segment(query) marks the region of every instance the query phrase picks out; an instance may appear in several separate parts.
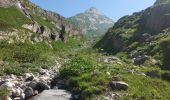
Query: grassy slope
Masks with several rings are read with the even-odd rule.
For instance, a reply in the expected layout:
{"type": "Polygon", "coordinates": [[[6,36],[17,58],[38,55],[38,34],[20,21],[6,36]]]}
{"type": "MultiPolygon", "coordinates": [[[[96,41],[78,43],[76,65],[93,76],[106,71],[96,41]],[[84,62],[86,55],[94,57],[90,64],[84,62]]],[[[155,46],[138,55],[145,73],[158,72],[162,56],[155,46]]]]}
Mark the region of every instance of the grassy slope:
{"type": "Polygon", "coordinates": [[[10,8],[0,8],[0,14],[1,12],[0,17],[0,30],[2,30],[13,27],[14,28],[21,28],[22,25],[28,23],[30,23],[30,21],[27,17],[23,15],[24,14],[20,12],[17,8],[12,7],[10,8]]]}
{"type": "MultiPolygon", "coordinates": [[[[60,71],[62,77],[68,80],[70,80],[70,87],[72,87],[72,90],[77,94],[79,94],[84,98],[88,99],[96,96],[97,95],[101,95],[105,92],[107,92],[112,91],[110,87],[108,85],[112,78],[116,76],[116,77],[120,77],[121,79],[129,84],[129,89],[126,91],[120,91],[122,93],[126,93],[121,97],[121,100],[135,100],[133,99],[142,100],[149,100],[153,99],[160,100],[165,100],[170,99],[169,92],[170,94],[170,86],[169,88],[170,83],[161,79],[157,78],[154,78],[146,77],[135,74],[128,73],[125,69],[132,69],[137,70],[140,72],[146,72],[150,70],[160,70],[159,68],[151,67],[133,67],[133,65],[124,63],[122,58],[122,65],[118,64],[105,63],[101,62],[96,62],[96,59],[105,56],[105,55],[97,53],[96,51],[89,49],[81,51],[80,52],[73,56],[71,61],[64,64],[60,71]],[[109,76],[107,73],[108,71],[110,74],[109,76]]],[[[119,92],[119,91],[115,91],[115,92],[119,92]]]]}
{"type": "Polygon", "coordinates": [[[75,48],[79,47],[81,42],[74,39],[70,39],[70,43],[64,43],[60,41],[56,42],[52,42],[52,45],[54,49],[51,48],[44,42],[34,44],[28,43],[19,43],[9,44],[5,42],[1,42],[0,45],[0,60],[4,62],[4,65],[3,62],[0,70],[1,74],[1,75],[8,74],[15,74],[20,75],[26,72],[37,71],[37,69],[41,66],[45,67],[43,68],[48,68],[54,64],[55,57],[58,56],[69,54],[65,52],[71,52],[69,51],[73,49],[71,48],[75,48]],[[7,52],[4,52],[5,51],[7,52]]]}

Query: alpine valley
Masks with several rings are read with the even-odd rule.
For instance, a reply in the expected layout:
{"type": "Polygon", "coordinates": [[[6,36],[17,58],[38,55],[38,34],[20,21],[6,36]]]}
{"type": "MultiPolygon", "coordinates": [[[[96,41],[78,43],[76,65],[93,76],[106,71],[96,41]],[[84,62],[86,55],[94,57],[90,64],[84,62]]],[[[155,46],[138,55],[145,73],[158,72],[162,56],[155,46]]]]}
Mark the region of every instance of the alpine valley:
{"type": "Polygon", "coordinates": [[[66,18],[55,12],[45,10],[28,0],[0,0],[0,100],[170,100],[170,20],[170,0],[155,0],[156,2],[151,6],[139,12],[135,12],[131,15],[126,15],[115,22],[93,7],[83,13],[78,14],[70,18],[66,18]]]}

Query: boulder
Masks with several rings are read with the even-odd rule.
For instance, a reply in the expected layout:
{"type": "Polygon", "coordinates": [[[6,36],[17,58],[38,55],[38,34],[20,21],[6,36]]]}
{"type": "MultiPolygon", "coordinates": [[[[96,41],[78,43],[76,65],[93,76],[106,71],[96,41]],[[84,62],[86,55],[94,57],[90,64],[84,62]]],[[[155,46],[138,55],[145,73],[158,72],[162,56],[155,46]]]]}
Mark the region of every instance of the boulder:
{"type": "Polygon", "coordinates": [[[35,76],[31,76],[27,78],[26,77],[26,82],[29,81],[33,81],[34,77],[35,76]]]}
{"type": "Polygon", "coordinates": [[[141,55],[141,52],[139,52],[135,50],[133,51],[131,51],[129,55],[130,58],[136,58],[141,55]]]}
{"type": "Polygon", "coordinates": [[[25,98],[25,94],[23,92],[20,96],[20,100],[24,100],[25,98]]]}
{"type": "Polygon", "coordinates": [[[154,78],[161,78],[161,75],[159,71],[158,70],[154,70],[152,71],[146,72],[146,76],[148,76],[154,78]]]}
{"type": "Polygon", "coordinates": [[[146,33],[142,34],[142,35],[140,39],[141,42],[147,42],[151,41],[152,37],[150,34],[146,33]]]}
{"type": "Polygon", "coordinates": [[[50,89],[48,85],[47,85],[42,82],[38,82],[36,88],[36,89],[39,93],[45,90],[46,90],[50,89]]]}
{"type": "Polygon", "coordinates": [[[144,55],[140,56],[139,56],[135,58],[134,59],[134,64],[136,65],[140,65],[144,63],[145,63],[146,59],[146,56],[144,55]]]}
{"type": "Polygon", "coordinates": [[[15,88],[13,88],[12,91],[12,96],[14,97],[18,97],[22,94],[23,90],[19,87],[15,88]]]}
{"type": "Polygon", "coordinates": [[[49,86],[43,82],[40,81],[36,82],[38,81],[33,81],[29,83],[26,85],[30,87],[34,90],[37,90],[39,93],[43,91],[43,90],[47,90],[51,88],[49,86]]]}
{"type": "Polygon", "coordinates": [[[120,62],[120,59],[116,57],[107,57],[103,59],[105,61],[103,62],[115,63],[120,62]]]}
{"type": "Polygon", "coordinates": [[[31,73],[26,73],[25,75],[25,79],[26,83],[28,81],[33,81],[34,77],[35,76],[31,73]]]}
{"type": "Polygon", "coordinates": [[[37,22],[32,23],[34,24],[26,24],[22,25],[22,27],[32,31],[36,33],[38,33],[40,30],[40,28],[37,22]]]}
{"type": "Polygon", "coordinates": [[[10,74],[10,78],[15,80],[16,79],[18,78],[16,76],[12,74],[11,76],[10,74]]]}
{"type": "Polygon", "coordinates": [[[6,88],[7,88],[11,90],[12,90],[12,88],[16,85],[14,83],[10,82],[6,82],[0,86],[6,88]]]}
{"type": "Polygon", "coordinates": [[[25,93],[25,97],[28,98],[34,95],[34,92],[32,88],[31,87],[27,87],[24,92],[25,93]]]}
{"type": "Polygon", "coordinates": [[[122,81],[114,81],[110,82],[110,87],[114,90],[127,90],[128,88],[128,84],[122,81]]]}
{"type": "Polygon", "coordinates": [[[29,83],[26,85],[30,87],[34,90],[36,90],[37,86],[38,81],[37,83],[37,81],[33,81],[29,83]]]}
{"type": "Polygon", "coordinates": [[[47,69],[40,69],[39,72],[42,76],[43,75],[49,72],[48,71],[47,69]]]}

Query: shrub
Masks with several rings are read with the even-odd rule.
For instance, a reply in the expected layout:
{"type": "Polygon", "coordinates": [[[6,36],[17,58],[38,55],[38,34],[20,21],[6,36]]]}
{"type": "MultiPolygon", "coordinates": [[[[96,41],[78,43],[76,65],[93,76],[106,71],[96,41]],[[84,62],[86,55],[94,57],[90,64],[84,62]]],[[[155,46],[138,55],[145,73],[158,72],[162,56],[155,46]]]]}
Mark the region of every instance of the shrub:
{"type": "Polygon", "coordinates": [[[66,78],[74,76],[78,76],[83,73],[92,71],[95,67],[95,63],[91,61],[88,59],[83,58],[83,57],[78,56],[76,57],[69,62],[63,65],[64,66],[60,69],[60,73],[63,78],[66,78]]]}
{"type": "Polygon", "coordinates": [[[170,40],[164,40],[160,43],[161,51],[162,49],[162,54],[163,58],[162,56],[163,60],[163,69],[165,69],[170,70],[170,51],[169,53],[170,49],[170,45],[168,44],[170,44],[170,40]]]}

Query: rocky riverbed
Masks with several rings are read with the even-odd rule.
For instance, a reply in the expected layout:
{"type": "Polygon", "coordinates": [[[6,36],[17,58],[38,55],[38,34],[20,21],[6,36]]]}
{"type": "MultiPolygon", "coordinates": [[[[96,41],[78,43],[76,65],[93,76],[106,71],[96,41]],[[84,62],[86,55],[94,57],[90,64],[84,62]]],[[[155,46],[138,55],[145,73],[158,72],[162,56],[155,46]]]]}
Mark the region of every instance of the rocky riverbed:
{"type": "MultiPolygon", "coordinates": [[[[54,100],[57,96],[58,100],[67,100],[71,99],[71,93],[67,92],[69,91],[59,89],[59,88],[64,86],[63,82],[59,77],[59,72],[58,70],[60,65],[57,66],[50,69],[49,70],[40,68],[38,72],[32,73],[25,73],[25,75],[21,76],[12,75],[6,76],[1,76],[0,79],[0,88],[7,88],[9,91],[10,89],[9,100],[28,100],[26,99],[33,100],[44,100],[47,98],[51,100],[54,100]]],[[[1,97],[0,99],[1,100],[1,97]]]]}

